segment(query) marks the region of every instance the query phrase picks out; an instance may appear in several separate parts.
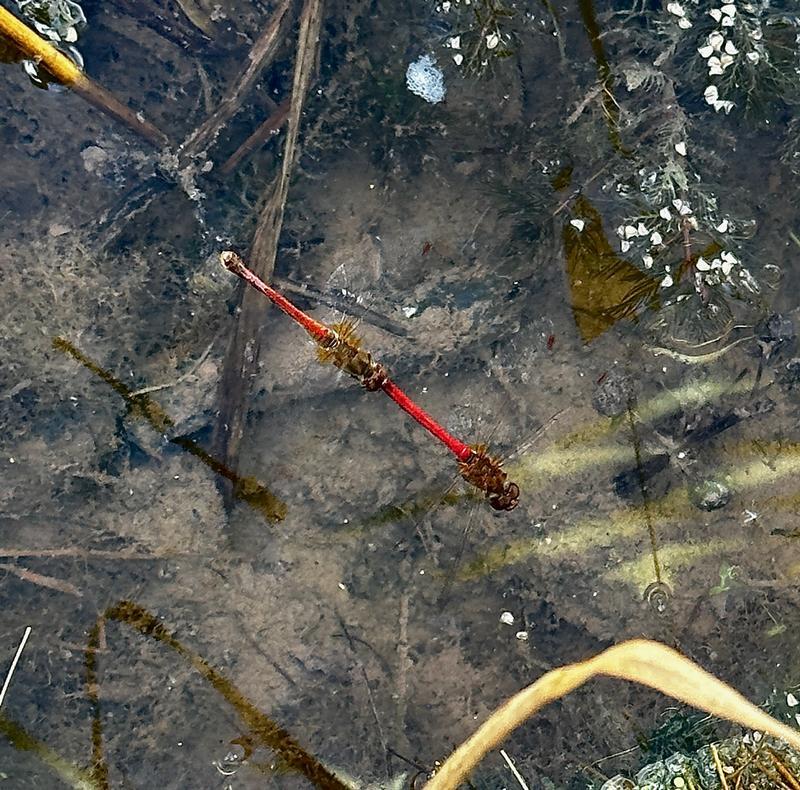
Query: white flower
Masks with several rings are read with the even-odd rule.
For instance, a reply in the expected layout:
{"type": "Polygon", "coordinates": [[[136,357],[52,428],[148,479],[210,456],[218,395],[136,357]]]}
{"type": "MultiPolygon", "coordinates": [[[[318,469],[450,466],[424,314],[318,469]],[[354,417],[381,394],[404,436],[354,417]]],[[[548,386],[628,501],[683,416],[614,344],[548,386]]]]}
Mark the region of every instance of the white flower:
{"type": "Polygon", "coordinates": [[[631,246],[631,242],[630,242],[626,240],[621,240],[620,245],[621,252],[626,253],[630,250],[631,246]]]}
{"type": "Polygon", "coordinates": [[[727,53],[723,53],[720,57],[720,64],[722,69],[724,70],[733,63],[734,59],[731,55],[727,53]]]}
{"type": "Polygon", "coordinates": [[[730,55],[735,55],[739,53],[739,51],[735,45],[732,40],[727,40],[724,47],[726,53],[730,55]]]}
{"type": "Polygon", "coordinates": [[[710,9],[709,13],[715,21],[719,22],[720,21],[722,17],[722,13],[720,9],[710,9]]]}
{"type": "Polygon", "coordinates": [[[708,72],[710,76],[719,75],[723,74],[724,70],[721,64],[720,59],[715,56],[710,58],[707,61],[709,68],[708,72]]]}
{"type": "Polygon", "coordinates": [[[673,285],[673,279],[671,275],[667,274],[662,280],[660,285],[665,288],[669,287],[673,285]]]}
{"type": "Polygon", "coordinates": [[[441,8],[444,13],[448,13],[450,11],[451,7],[451,3],[449,0],[445,0],[447,1],[443,2],[441,8]]]}
{"type": "Polygon", "coordinates": [[[448,44],[450,48],[457,50],[461,48],[460,36],[455,36],[448,39],[448,44]]]}
{"type": "Polygon", "coordinates": [[[625,226],[621,225],[616,229],[616,231],[617,235],[622,238],[625,234],[625,226]]]}
{"type": "Polygon", "coordinates": [[[653,264],[654,260],[652,256],[648,254],[645,254],[642,259],[645,268],[651,268],[653,264]]]}
{"type": "Polygon", "coordinates": [[[729,228],[729,224],[727,219],[723,219],[719,225],[715,226],[715,228],[718,232],[723,233],[727,232],[728,228],[729,228]]]}
{"type": "Polygon", "coordinates": [[[625,238],[628,239],[638,235],[636,226],[631,225],[626,225],[624,229],[625,238]]]}
{"type": "Polygon", "coordinates": [[[724,261],[721,267],[723,274],[727,277],[732,270],[734,264],[729,261],[724,261]]]}
{"type": "Polygon", "coordinates": [[[661,235],[657,230],[650,235],[650,240],[653,245],[661,245],[663,240],[661,235]]]}
{"type": "Polygon", "coordinates": [[[786,700],[787,706],[791,707],[795,707],[800,703],[793,693],[789,692],[786,696],[786,700]]]}
{"type": "Polygon", "coordinates": [[[718,89],[715,85],[710,85],[705,88],[704,94],[704,98],[708,104],[713,104],[717,102],[719,98],[718,89]]]}
{"type": "Polygon", "coordinates": [[[724,15],[733,18],[736,14],[736,8],[734,4],[730,3],[731,4],[726,4],[721,7],[721,10],[724,15]]]}
{"type": "Polygon", "coordinates": [[[710,271],[712,267],[704,258],[700,257],[695,264],[696,268],[700,271],[710,271]]]}
{"type": "Polygon", "coordinates": [[[685,16],[685,12],[682,6],[677,2],[672,1],[667,4],[667,11],[672,14],[676,16],[681,17],[685,16]]]}
{"type": "Polygon", "coordinates": [[[722,18],[721,25],[723,27],[733,27],[734,23],[733,17],[729,16],[725,16],[722,18]]]}
{"type": "Polygon", "coordinates": [[[725,41],[724,36],[718,31],[714,31],[708,36],[707,43],[711,47],[716,51],[720,51],[725,41]]]}
{"type": "Polygon", "coordinates": [[[640,221],[637,226],[637,235],[641,237],[647,236],[649,232],[645,225],[640,221]]]}
{"type": "Polygon", "coordinates": [[[579,233],[583,230],[585,226],[584,220],[580,219],[572,219],[569,224],[573,226],[579,233]]]}
{"type": "Polygon", "coordinates": [[[687,156],[687,151],[686,142],[682,141],[674,145],[676,153],[682,156],[687,156]]]}
{"type": "Polygon", "coordinates": [[[746,54],[746,57],[751,63],[756,64],[760,61],[760,56],[758,52],[752,51],[746,54]]]}
{"type": "Polygon", "coordinates": [[[692,23],[684,17],[680,17],[677,23],[679,28],[684,29],[689,29],[692,27],[692,23]]]}
{"type": "Polygon", "coordinates": [[[513,615],[510,611],[503,611],[500,617],[500,621],[504,624],[508,625],[512,625],[515,619],[513,615]]]}
{"type": "Polygon", "coordinates": [[[660,209],[659,214],[662,218],[666,220],[670,220],[672,217],[670,210],[666,207],[662,207],[664,208],[660,209]]]}
{"type": "Polygon", "coordinates": [[[726,115],[729,114],[731,109],[735,106],[734,102],[726,100],[720,100],[713,103],[714,110],[718,112],[722,109],[725,111],[726,115]]]}
{"type": "Polygon", "coordinates": [[[500,42],[500,36],[495,32],[486,35],[486,47],[491,50],[497,47],[500,42]]]}
{"type": "Polygon", "coordinates": [[[714,51],[713,47],[709,44],[698,48],[698,52],[703,58],[707,59],[712,55],[714,51]]]}
{"type": "Polygon", "coordinates": [[[453,59],[456,65],[461,65],[464,59],[463,55],[460,53],[455,53],[457,54],[453,55],[453,59]]]}

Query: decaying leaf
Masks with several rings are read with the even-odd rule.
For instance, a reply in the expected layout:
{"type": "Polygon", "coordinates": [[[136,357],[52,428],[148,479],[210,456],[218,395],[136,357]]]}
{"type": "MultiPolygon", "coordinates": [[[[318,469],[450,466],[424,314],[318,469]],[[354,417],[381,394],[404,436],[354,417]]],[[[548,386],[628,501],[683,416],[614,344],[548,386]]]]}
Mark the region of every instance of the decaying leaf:
{"type": "Polygon", "coordinates": [[[565,255],[574,317],[583,340],[588,343],[595,339],[620,320],[633,317],[643,304],[655,305],[659,281],[646,275],[614,252],[604,232],[600,215],[587,198],[579,197],[573,206],[573,217],[583,220],[584,225],[582,230],[567,222],[563,231],[565,255]]]}

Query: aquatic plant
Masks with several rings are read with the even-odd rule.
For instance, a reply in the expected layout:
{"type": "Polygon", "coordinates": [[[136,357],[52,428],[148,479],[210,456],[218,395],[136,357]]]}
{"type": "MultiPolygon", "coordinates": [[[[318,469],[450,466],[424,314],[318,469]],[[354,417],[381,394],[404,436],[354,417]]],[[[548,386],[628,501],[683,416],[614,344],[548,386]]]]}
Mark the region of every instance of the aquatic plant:
{"type": "Polygon", "coordinates": [[[445,0],[436,6],[438,13],[453,17],[452,27],[453,33],[446,38],[445,47],[449,49],[453,61],[466,75],[479,77],[485,75],[497,60],[513,55],[512,36],[507,24],[513,16],[513,11],[498,0],[445,0]]]}

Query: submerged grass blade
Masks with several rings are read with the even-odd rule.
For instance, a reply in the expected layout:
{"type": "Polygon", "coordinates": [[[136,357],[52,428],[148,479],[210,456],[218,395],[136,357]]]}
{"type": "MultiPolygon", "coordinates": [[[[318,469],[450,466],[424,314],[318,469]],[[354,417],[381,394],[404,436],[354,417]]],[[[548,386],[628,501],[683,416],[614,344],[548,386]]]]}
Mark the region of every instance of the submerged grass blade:
{"type": "Polygon", "coordinates": [[[449,790],[458,786],[488,752],[503,742],[510,733],[548,704],[564,696],[596,676],[608,676],[640,683],[711,714],[782,739],[795,749],[800,749],[800,733],[781,723],[748,701],[735,690],[674,650],[660,643],[647,640],[632,640],[610,648],[595,657],[550,671],[511,698],[493,713],[486,722],[449,757],[426,786],[426,790],[449,790]]]}

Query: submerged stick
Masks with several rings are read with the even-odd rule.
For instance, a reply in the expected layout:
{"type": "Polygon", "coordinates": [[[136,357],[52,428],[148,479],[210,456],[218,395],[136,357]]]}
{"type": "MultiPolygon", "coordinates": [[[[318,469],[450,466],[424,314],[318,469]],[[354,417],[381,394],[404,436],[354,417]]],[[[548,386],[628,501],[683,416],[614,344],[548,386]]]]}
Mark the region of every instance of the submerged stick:
{"type": "MultiPolygon", "coordinates": [[[[295,159],[304,102],[311,79],[321,27],[322,0],[306,0],[300,18],[300,29],[291,96],[291,106],[280,174],[264,210],[259,218],[251,247],[251,258],[260,262],[256,273],[261,279],[269,281],[272,276],[292,171],[295,159]]],[[[263,322],[263,304],[254,292],[246,290],[242,297],[240,314],[229,345],[220,381],[219,394],[220,411],[215,436],[215,447],[228,466],[234,469],[238,468],[239,452],[245,426],[252,383],[257,371],[261,346],[259,331],[263,322]]],[[[228,506],[232,501],[232,492],[228,486],[225,493],[228,506]]]]}
{"type": "Polygon", "coordinates": [[[228,175],[239,165],[241,161],[266,142],[272,135],[276,134],[286,121],[290,110],[291,102],[288,98],[282,102],[272,113],[237,149],[219,169],[222,174],[228,175]]]}
{"type": "Polygon", "coordinates": [[[122,122],[135,133],[155,147],[166,147],[169,142],[168,137],[152,123],[146,121],[118,100],[112,93],[93,81],[80,70],[75,63],[0,5],[0,35],[9,39],[28,57],[49,73],[58,83],[70,88],[93,106],[110,116],[122,122]]]}
{"type": "Polygon", "coordinates": [[[184,142],[182,148],[186,154],[192,155],[204,150],[212,143],[221,130],[240,108],[245,94],[260,76],[262,70],[272,57],[280,41],[279,36],[283,22],[291,5],[290,0],[284,0],[271,17],[267,26],[254,44],[249,54],[247,67],[238,80],[221,102],[219,106],[184,142]]]}

